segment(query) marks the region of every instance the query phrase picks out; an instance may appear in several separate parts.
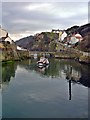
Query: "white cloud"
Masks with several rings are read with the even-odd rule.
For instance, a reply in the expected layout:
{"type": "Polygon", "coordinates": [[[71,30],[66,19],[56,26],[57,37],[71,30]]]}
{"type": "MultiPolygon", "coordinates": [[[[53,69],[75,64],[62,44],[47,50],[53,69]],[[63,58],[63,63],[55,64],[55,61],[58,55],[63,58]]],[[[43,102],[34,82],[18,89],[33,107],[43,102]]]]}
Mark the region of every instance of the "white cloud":
{"type": "Polygon", "coordinates": [[[50,30],[54,28],[61,29],[65,29],[74,25],[79,25],[86,24],[88,20],[88,4],[86,1],[85,3],[81,2],[47,2],[47,4],[45,0],[45,3],[40,3],[36,2],[36,3],[31,2],[27,2],[23,3],[23,2],[7,3],[3,3],[3,15],[2,17],[4,29],[6,28],[9,33],[10,31],[10,35],[11,33],[14,40],[15,40],[18,38],[30,35],[30,34],[34,34],[37,32],[46,31],[50,30]]]}
{"type": "MultiPolygon", "coordinates": [[[[52,2],[56,3],[57,2],[89,2],[89,0],[74,0],[76,1],[70,0],[45,0],[45,2],[52,2]]],[[[43,0],[3,0],[4,3],[5,2],[44,2],[43,0]]],[[[2,1],[2,0],[1,0],[1,1],[2,1]]]]}
{"type": "Polygon", "coordinates": [[[41,11],[46,9],[51,6],[49,5],[51,4],[46,3],[35,3],[31,4],[27,6],[25,6],[25,9],[31,11],[38,10],[36,11],[41,11]]]}
{"type": "Polygon", "coordinates": [[[19,33],[13,34],[9,34],[10,38],[15,41],[28,36],[33,35],[33,33],[31,32],[27,32],[29,33],[25,32],[23,33],[19,33]]]}

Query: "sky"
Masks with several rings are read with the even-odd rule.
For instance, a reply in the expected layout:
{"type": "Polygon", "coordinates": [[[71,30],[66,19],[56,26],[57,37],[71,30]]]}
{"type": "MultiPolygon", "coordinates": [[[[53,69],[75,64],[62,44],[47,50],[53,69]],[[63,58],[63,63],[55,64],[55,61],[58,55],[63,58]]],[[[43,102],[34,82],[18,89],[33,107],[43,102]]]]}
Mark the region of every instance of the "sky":
{"type": "Polygon", "coordinates": [[[41,2],[34,2],[36,1],[30,2],[24,2],[26,1],[20,2],[15,1],[11,2],[12,1],[8,2],[4,0],[5,1],[1,3],[3,4],[0,4],[2,6],[0,9],[2,8],[1,14],[3,14],[0,17],[2,17],[2,19],[0,19],[1,20],[0,23],[4,29],[6,29],[9,33],[10,37],[15,41],[21,38],[39,33],[43,31],[50,31],[53,29],[68,29],[66,28],[76,25],[80,25],[78,26],[88,23],[88,1],[78,2],[41,2]]]}

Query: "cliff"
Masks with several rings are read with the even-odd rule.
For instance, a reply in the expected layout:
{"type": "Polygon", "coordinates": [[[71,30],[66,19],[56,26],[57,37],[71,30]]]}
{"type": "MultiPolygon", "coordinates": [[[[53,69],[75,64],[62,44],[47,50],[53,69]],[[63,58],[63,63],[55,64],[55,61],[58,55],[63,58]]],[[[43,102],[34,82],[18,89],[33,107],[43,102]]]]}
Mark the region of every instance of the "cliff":
{"type": "Polygon", "coordinates": [[[22,51],[21,49],[21,51],[17,49],[17,45],[16,44],[9,36],[7,31],[1,28],[0,29],[0,61],[6,61],[19,60],[29,57],[29,55],[28,51],[22,51]]]}
{"type": "Polygon", "coordinates": [[[34,44],[35,43],[34,36],[29,36],[24,38],[23,38],[17,41],[16,40],[16,45],[17,45],[24,48],[25,49],[31,50],[31,48],[34,44]]]}

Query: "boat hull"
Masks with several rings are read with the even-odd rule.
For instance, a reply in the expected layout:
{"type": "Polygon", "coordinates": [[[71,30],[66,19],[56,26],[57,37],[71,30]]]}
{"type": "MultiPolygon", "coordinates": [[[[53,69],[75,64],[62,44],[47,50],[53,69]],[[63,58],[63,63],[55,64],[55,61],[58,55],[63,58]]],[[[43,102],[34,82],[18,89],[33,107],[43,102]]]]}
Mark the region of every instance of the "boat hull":
{"type": "Polygon", "coordinates": [[[38,62],[37,66],[40,68],[48,66],[49,64],[41,62],[38,62]]]}

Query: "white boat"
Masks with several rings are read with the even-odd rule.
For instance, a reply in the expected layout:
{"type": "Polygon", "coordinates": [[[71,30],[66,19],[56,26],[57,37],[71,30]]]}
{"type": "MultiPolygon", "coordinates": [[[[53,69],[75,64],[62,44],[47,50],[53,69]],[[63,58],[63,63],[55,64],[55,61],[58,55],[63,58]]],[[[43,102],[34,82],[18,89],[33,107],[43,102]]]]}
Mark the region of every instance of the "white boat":
{"type": "Polygon", "coordinates": [[[47,58],[41,57],[39,61],[36,63],[38,63],[38,67],[44,67],[50,64],[49,63],[49,62],[47,58]]]}

